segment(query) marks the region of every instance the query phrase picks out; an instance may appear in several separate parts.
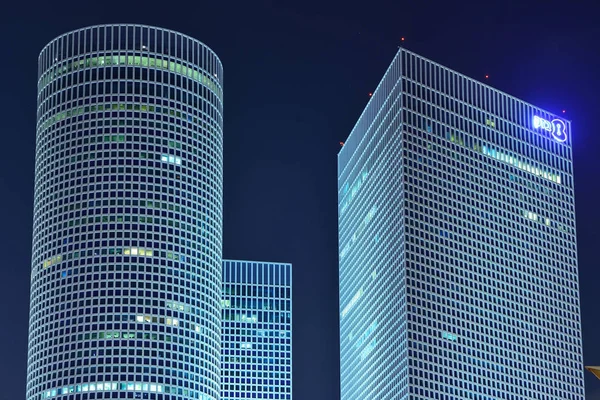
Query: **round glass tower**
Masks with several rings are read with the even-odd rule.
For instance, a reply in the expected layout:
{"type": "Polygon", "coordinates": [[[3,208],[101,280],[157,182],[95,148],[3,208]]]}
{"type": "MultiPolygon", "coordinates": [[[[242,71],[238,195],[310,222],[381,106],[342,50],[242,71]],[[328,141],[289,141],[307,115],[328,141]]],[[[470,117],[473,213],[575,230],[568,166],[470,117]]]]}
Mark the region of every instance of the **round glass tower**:
{"type": "Polygon", "coordinates": [[[200,41],[170,30],[138,25],[105,25],[81,29],[57,37],[40,52],[39,64],[35,184],[27,389],[27,399],[218,399],[220,380],[220,321],[222,221],[222,111],[222,64],[216,55],[200,41]]]}

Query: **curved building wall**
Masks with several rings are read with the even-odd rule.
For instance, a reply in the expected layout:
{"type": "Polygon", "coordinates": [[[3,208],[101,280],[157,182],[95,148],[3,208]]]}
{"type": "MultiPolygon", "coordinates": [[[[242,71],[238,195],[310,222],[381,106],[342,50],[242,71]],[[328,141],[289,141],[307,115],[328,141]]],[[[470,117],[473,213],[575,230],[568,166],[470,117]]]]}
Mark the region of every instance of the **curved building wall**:
{"type": "Polygon", "coordinates": [[[222,222],[222,66],[216,55],[199,41],[169,30],[137,25],[111,25],[91,27],[67,33],[48,43],[39,56],[36,162],[27,391],[27,399],[91,399],[138,398],[161,399],[218,399],[220,376],[220,325],[222,222]]]}

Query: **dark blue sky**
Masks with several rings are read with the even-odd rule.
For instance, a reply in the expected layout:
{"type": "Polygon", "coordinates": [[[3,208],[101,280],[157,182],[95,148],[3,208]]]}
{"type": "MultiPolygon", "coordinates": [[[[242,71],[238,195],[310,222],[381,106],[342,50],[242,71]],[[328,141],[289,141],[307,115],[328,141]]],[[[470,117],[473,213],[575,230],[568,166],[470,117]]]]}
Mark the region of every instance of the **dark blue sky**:
{"type": "MultiPolygon", "coordinates": [[[[424,1],[329,1],[305,0],[296,4],[264,1],[134,2],[105,0],[100,2],[24,2],[3,3],[0,13],[0,48],[2,52],[0,97],[2,150],[0,164],[0,265],[4,271],[0,283],[0,400],[24,399],[25,393],[33,187],[37,57],[42,47],[57,35],[83,26],[106,23],[134,22],[174,29],[203,41],[219,55],[225,68],[225,194],[224,257],[291,262],[294,269],[294,399],[299,400],[339,400],[337,256],[336,157],[340,141],[345,140],[396,51],[403,35],[405,47],[481,81],[489,73],[488,84],[556,113],[566,110],[565,117],[573,121],[573,134],[585,363],[600,365],[600,313],[596,312],[600,274],[596,255],[600,239],[600,212],[597,183],[600,172],[597,118],[600,108],[599,6],[565,1],[481,1],[472,9],[472,2],[424,1]]],[[[600,382],[586,372],[588,400],[600,399],[600,382]]]]}

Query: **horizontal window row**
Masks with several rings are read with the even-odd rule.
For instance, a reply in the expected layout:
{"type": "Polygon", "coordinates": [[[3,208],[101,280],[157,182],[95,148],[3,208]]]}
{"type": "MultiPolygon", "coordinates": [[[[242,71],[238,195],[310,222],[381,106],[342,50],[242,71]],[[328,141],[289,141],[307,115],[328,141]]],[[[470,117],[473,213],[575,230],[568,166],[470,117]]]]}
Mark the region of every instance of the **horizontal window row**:
{"type": "Polygon", "coordinates": [[[229,308],[236,309],[249,309],[270,311],[290,311],[291,304],[290,300],[267,299],[253,298],[234,298],[230,299],[221,299],[221,307],[225,309],[229,308]]]}
{"type": "MultiPolygon", "coordinates": [[[[203,334],[205,329],[200,326],[201,325],[191,323],[178,318],[157,316],[147,315],[135,315],[135,322],[140,323],[150,323],[163,324],[168,326],[179,327],[186,329],[189,329],[198,333],[202,332],[203,334]]],[[[95,333],[89,338],[94,339],[92,336],[102,334],[105,336],[105,333],[95,333]]],[[[97,339],[108,339],[108,337],[99,337],[98,335],[97,339]]],[[[115,332],[119,335],[121,333],[115,332]]],[[[70,320],[67,317],[66,320],[70,320]]],[[[122,338],[128,338],[127,336],[122,338]]]]}
{"type": "Polygon", "coordinates": [[[232,322],[223,321],[222,326],[222,336],[224,340],[230,342],[238,340],[242,337],[269,338],[275,338],[276,341],[278,337],[279,338],[291,338],[291,330],[256,329],[240,329],[240,327],[234,327],[234,325],[239,325],[241,324],[230,323],[232,322]],[[233,336],[227,336],[229,335],[235,335],[233,336]]]}
{"type": "MultiPolygon", "coordinates": [[[[183,214],[155,210],[147,213],[151,215],[143,215],[143,210],[130,209],[118,210],[137,213],[132,215],[117,214],[109,216],[105,214],[103,208],[96,209],[88,209],[90,216],[74,219],[74,214],[88,214],[84,212],[57,213],[53,215],[60,215],[64,219],[68,219],[66,227],[60,223],[56,223],[51,219],[52,215],[41,215],[36,218],[36,224],[34,235],[34,240],[43,239],[50,240],[49,234],[62,231],[63,236],[67,236],[66,228],[69,228],[69,236],[64,238],[62,243],[54,241],[56,245],[71,243],[78,240],[78,237],[72,237],[75,235],[103,231],[102,238],[107,239],[106,231],[115,229],[120,230],[124,229],[128,230],[132,229],[144,232],[145,231],[158,233],[162,231],[159,225],[171,227],[206,237],[214,237],[218,235],[215,229],[208,223],[192,225],[197,215],[183,214]],[[95,215],[94,211],[102,216],[95,215]],[[155,225],[142,225],[147,223],[155,225]]],[[[120,234],[115,236],[124,237],[120,234]]],[[[169,228],[172,234],[173,229],[169,228]]]]}
{"type": "MultiPolygon", "coordinates": [[[[175,204],[175,197],[172,202],[164,202],[149,200],[139,200],[134,198],[118,199],[99,199],[80,202],[74,201],[76,197],[71,197],[67,205],[62,206],[61,213],[66,213],[70,211],[83,210],[96,207],[122,206],[133,207],[132,210],[138,210],[141,208],[170,211],[174,211],[175,213],[179,213],[196,216],[195,212],[190,208],[195,204],[188,201],[187,206],[175,204]]],[[[68,221],[70,226],[82,224],[96,222],[115,222],[129,221],[130,216],[124,215],[125,216],[106,215],[104,216],[91,216],[89,221],[85,218],[68,221]]],[[[61,226],[66,227],[68,223],[64,222],[61,226]]],[[[54,197],[58,198],[61,197],[57,195],[54,197]]]]}
{"type": "Polygon", "coordinates": [[[126,383],[112,382],[94,383],[67,386],[46,391],[42,395],[43,399],[74,393],[101,392],[123,391],[138,392],[161,393],[188,396],[197,399],[203,399],[212,400],[212,398],[188,389],[160,384],[144,383],[136,383],[130,382],[126,383]]]}
{"type": "Polygon", "coordinates": [[[283,367],[283,365],[291,365],[291,354],[289,357],[267,358],[259,358],[251,357],[235,356],[223,357],[223,361],[226,363],[232,363],[222,367],[226,369],[247,370],[247,365],[255,365],[259,366],[266,364],[274,365],[274,368],[280,366],[282,372],[284,368],[288,371],[290,367],[283,367]]]}
{"type": "Polygon", "coordinates": [[[270,297],[274,297],[280,299],[291,299],[291,288],[289,286],[262,286],[238,284],[239,285],[227,284],[224,288],[223,292],[225,295],[242,296],[242,297],[247,296],[253,298],[251,299],[270,297]]]}
{"type": "Polygon", "coordinates": [[[172,164],[178,165],[182,165],[182,159],[179,157],[171,155],[167,155],[163,154],[162,156],[161,154],[161,161],[166,162],[172,164]]]}
{"type": "MultiPolygon", "coordinates": [[[[126,247],[124,248],[109,248],[93,249],[77,251],[72,253],[66,254],[63,260],[69,260],[87,256],[102,255],[124,255],[141,256],[152,257],[155,255],[159,257],[186,262],[187,258],[185,255],[168,252],[162,252],[151,249],[147,249],[135,247],[126,247]]],[[[54,263],[47,266],[59,263],[61,256],[52,257],[59,259],[54,263]]]]}
{"type": "Polygon", "coordinates": [[[194,68],[188,67],[179,63],[159,58],[152,57],[113,55],[109,56],[92,57],[75,61],[53,68],[48,71],[41,77],[40,82],[41,87],[45,86],[57,77],[70,72],[86,68],[102,67],[123,65],[124,66],[139,66],[167,70],[187,77],[204,85],[213,91],[220,98],[222,98],[222,89],[212,78],[194,68]]]}
{"type": "MultiPolygon", "coordinates": [[[[183,335],[148,332],[127,332],[114,331],[110,332],[96,332],[67,336],[60,336],[61,346],[70,342],[71,351],[63,351],[62,347],[56,346],[52,347],[42,341],[40,345],[36,347],[39,349],[48,350],[47,355],[56,354],[60,355],[54,360],[87,359],[91,357],[106,357],[108,361],[111,356],[138,356],[142,355],[141,350],[134,347],[112,348],[105,347],[106,345],[100,342],[89,342],[90,340],[109,339],[130,339],[151,340],[159,342],[158,348],[167,350],[167,352],[152,350],[152,351],[145,349],[143,355],[146,357],[151,357],[169,358],[169,352],[178,352],[184,354],[195,354],[195,351],[199,348],[200,342],[208,342],[213,335],[207,334],[200,336],[196,335],[196,339],[192,338],[187,334],[183,335]],[[91,350],[82,350],[82,348],[91,348],[91,350]]],[[[43,359],[42,353],[38,352],[32,359],[43,359]]]]}
{"type": "Polygon", "coordinates": [[[291,324],[291,313],[287,312],[268,312],[260,311],[255,313],[243,312],[225,309],[222,314],[222,321],[232,321],[246,323],[255,323],[270,322],[291,324]]]}
{"type": "Polygon", "coordinates": [[[290,393],[291,389],[290,385],[283,382],[279,382],[277,387],[275,383],[268,385],[260,386],[248,384],[233,384],[229,385],[224,383],[222,390],[226,393],[230,391],[241,391],[244,393],[278,393],[276,392],[285,393],[290,393]]]}
{"type": "Polygon", "coordinates": [[[445,138],[453,142],[462,145],[501,161],[514,166],[522,170],[543,178],[547,179],[560,185],[562,180],[561,175],[550,171],[542,167],[542,168],[536,166],[532,163],[505,151],[497,150],[496,148],[474,141],[467,136],[457,133],[446,132],[445,138]]]}
{"type": "MultiPolygon", "coordinates": [[[[81,341],[85,340],[108,339],[133,339],[156,340],[170,342],[175,341],[176,337],[175,336],[159,334],[151,332],[124,332],[115,331],[111,332],[94,332],[77,335],[77,340],[81,341]]],[[[179,324],[178,319],[172,319],[171,323],[165,323],[168,325],[178,326],[179,324]]],[[[138,319],[140,318],[136,318],[136,322],[144,322],[138,319]]],[[[141,317],[145,320],[146,316],[141,317]]]]}
{"type": "MultiPolygon", "coordinates": [[[[287,368],[277,368],[277,371],[270,371],[272,372],[251,370],[241,372],[242,379],[246,381],[250,378],[264,378],[287,379],[291,379],[291,374],[283,371],[287,368]]],[[[233,382],[237,378],[229,377],[223,377],[224,382],[233,382]]]]}
{"type": "MultiPolygon", "coordinates": [[[[193,123],[216,135],[217,131],[214,126],[207,122],[203,119],[176,109],[163,106],[158,106],[145,103],[106,103],[104,104],[99,104],[74,108],[54,114],[39,125],[38,132],[42,132],[55,123],[71,117],[75,117],[92,113],[100,113],[95,119],[101,119],[103,116],[102,112],[121,112],[120,118],[126,117],[125,112],[137,112],[157,114],[177,118],[183,121],[193,123]]],[[[104,114],[104,117],[115,117],[115,114],[104,114]]],[[[132,113],[131,118],[134,118],[132,113]]]]}

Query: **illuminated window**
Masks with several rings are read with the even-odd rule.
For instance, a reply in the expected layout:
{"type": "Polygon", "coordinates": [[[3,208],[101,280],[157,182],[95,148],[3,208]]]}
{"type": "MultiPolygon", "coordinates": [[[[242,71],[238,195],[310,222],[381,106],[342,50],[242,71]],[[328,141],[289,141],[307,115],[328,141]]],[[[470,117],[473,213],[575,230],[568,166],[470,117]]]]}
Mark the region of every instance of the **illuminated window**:
{"type": "Polygon", "coordinates": [[[442,336],[443,338],[451,341],[455,341],[457,340],[457,336],[453,334],[447,332],[443,332],[442,336]]]}

